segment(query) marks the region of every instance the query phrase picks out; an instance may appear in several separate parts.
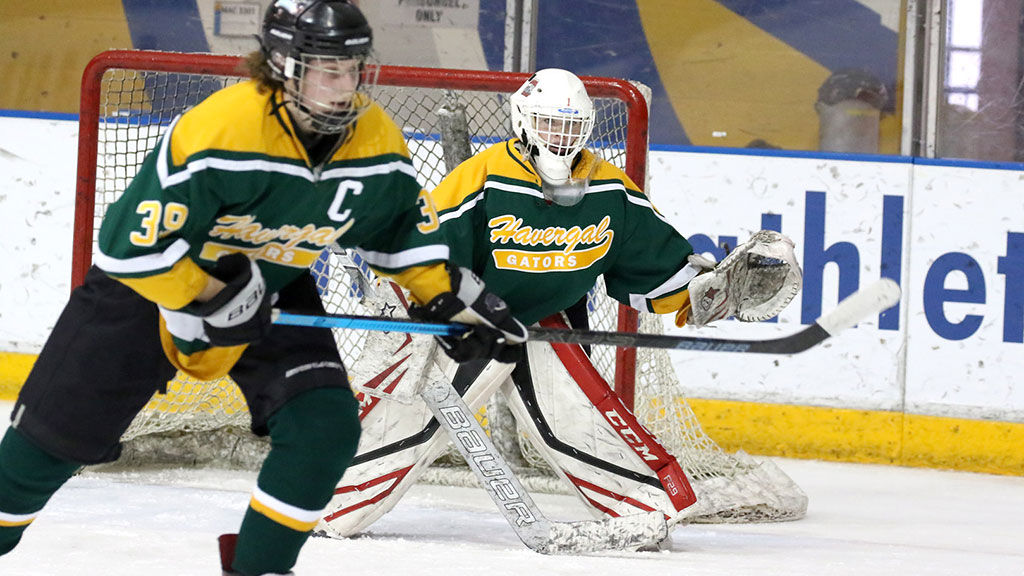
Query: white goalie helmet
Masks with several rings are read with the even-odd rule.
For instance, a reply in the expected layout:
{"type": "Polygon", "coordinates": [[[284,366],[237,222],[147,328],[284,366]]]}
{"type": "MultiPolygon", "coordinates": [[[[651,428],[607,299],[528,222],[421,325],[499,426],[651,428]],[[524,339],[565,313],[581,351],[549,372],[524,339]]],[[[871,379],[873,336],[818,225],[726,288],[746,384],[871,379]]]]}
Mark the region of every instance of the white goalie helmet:
{"type": "Polygon", "coordinates": [[[552,68],[537,71],[515,92],[510,96],[512,132],[516,137],[520,138],[532,163],[545,183],[555,185],[563,185],[569,181],[572,165],[576,156],[586,145],[594,126],[595,114],[594,106],[582,81],[570,71],[552,68]]]}

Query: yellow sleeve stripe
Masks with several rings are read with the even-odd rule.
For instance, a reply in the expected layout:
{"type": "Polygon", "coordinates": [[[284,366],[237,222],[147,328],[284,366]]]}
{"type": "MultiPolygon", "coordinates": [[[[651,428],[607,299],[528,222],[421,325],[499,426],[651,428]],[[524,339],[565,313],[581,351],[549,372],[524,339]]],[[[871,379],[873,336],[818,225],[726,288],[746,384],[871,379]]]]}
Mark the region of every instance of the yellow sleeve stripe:
{"type": "Polygon", "coordinates": [[[223,347],[212,347],[188,355],[183,353],[175,346],[173,337],[167,329],[165,318],[161,315],[159,319],[161,345],[168,360],[173,366],[188,376],[197,380],[206,382],[216,380],[227,375],[247,348],[247,345],[243,345],[223,347]]]}
{"type": "Polygon", "coordinates": [[[115,278],[131,288],[145,298],[166,308],[174,310],[180,309],[194,300],[206,286],[210,276],[204,271],[192,260],[186,257],[175,263],[169,271],[151,276],[139,278],[115,278]]]}
{"type": "Polygon", "coordinates": [[[253,491],[249,506],[254,510],[275,522],[299,532],[306,532],[312,530],[317,524],[323,514],[323,510],[307,510],[284,503],[256,487],[253,491]]]}
{"type": "Polygon", "coordinates": [[[650,302],[652,311],[657,314],[664,314],[677,311],[684,307],[689,308],[689,294],[687,289],[682,291],[662,298],[655,299],[650,302]]]}
{"type": "MultiPolygon", "coordinates": [[[[701,272],[700,268],[688,263],[660,285],[656,287],[646,294],[629,294],[630,306],[638,310],[647,310],[646,302],[651,300],[652,306],[656,306],[655,301],[662,299],[669,300],[679,294],[674,294],[670,296],[665,295],[677,291],[686,286],[695,277],[701,272]]],[[[678,305],[670,309],[664,309],[660,313],[664,313],[677,309],[678,305]]],[[[683,304],[680,300],[679,305],[683,304]]]]}
{"type": "Polygon", "coordinates": [[[38,515],[38,512],[29,514],[12,514],[0,512],[0,527],[16,527],[28,525],[34,521],[38,515]]]}
{"type": "Polygon", "coordinates": [[[410,291],[415,302],[421,305],[425,304],[441,293],[452,291],[450,277],[443,263],[429,266],[410,268],[392,276],[396,282],[410,291]]]}

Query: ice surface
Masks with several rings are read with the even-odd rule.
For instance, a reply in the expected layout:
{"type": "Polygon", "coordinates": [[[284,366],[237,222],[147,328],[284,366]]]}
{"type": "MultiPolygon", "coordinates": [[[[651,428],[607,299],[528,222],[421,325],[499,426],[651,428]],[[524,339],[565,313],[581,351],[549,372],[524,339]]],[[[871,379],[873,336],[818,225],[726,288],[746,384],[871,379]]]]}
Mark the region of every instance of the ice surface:
{"type": "MultiPolygon", "coordinates": [[[[295,569],[297,576],[344,575],[448,576],[485,573],[491,576],[562,575],[613,576],[830,575],[843,576],[1024,575],[1024,478],[877,466],[790,460],[776,461],[808,494],[811,501],[806,519],[778,524],[678,526],[674,530],[670,549],[662,552],[598,554],[584,557],[548,557],[529,551],[518,540],[481,489],[416,485],[396,509],[372,526],[366,536],[349,540],[310,539],[295,569]]],[[[113,474],[86,473],[70,480],[26,533],[20,546],[0,560],[1,576],[122,576],[219,575],[216,535],[237,530],[255,474],[224,470],[164,470],[113,474]]],[[[586,511],[571,497],[536,494],[537,503],[552,520],[584,519],[586,511]]],[[[9,404],[0,407],[7,415],[9,404]]]]}

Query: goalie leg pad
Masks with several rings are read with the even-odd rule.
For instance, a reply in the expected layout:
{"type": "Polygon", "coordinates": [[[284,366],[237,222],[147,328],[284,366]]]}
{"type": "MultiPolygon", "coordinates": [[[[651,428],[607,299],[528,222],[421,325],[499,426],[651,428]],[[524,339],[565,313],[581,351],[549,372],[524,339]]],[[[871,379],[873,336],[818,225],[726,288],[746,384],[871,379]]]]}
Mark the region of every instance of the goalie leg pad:
{"type": "Polygon", "coordinates": [[[569,355],[563,360],[549,343],[530,343],[528,347],[528,367],[522,364],[513,375],[514,384],[508,383],[503,387],[510,409],[531,443],[555,472],[573,487],[575,492],[595,516],[622,516],[644,511],[659,510],[671,521],[682,518],[682,511],[697,500],[677,461],[636,420],[597,373],[579,346],[558,345],[569,355]],[[565,364],[575,364],[571,370],[565,364]]]}
{"type": "MultiPolygon", "coordinates": [[[[347,537],[362,531],[387,512],[391,510],[430,465],[445,449],[449,440],[447,434],[439,433],[439,426],[426,404],[419,397],[409,403],[385,401],[360,394],[361,409],[360,413],[363,429],[356,457],[341,480],[317,530],[333,537],[347,537]]],[[[508,377],[514,365],[492,362],[474,364],[478,368],[471,371],[471,365],[464,365],[461,374],[456,374],[458,366],[442,355],[434,354],[445,370],[433,366],[426,374],[426,378],[450,378],[472,411],[478,410],[508,377]]]]}

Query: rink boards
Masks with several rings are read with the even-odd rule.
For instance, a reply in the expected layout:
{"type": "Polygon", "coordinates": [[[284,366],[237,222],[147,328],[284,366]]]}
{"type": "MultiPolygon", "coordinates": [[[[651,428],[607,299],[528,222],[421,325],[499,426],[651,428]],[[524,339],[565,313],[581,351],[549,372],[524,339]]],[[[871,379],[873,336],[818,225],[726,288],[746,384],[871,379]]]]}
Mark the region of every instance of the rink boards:
{"type": "MultiPolygon", "coordinates": [[[[905,292],[899,307],[861,324],[828,344],[796,356],[755,358],[676,352],[671,359],[708,433],[727,447],[768,454],[940,466],[1018,474],[1024,469],[1024,217],[1020,167],[972,163],[913,162],[902,157],[851,157],[741,150],[683,149],[651,152],[649,190],[656,206],[700,250],[721,257],[723,243],[733,247],[759,228],[775,228],[793,238],[806,273],[804,290],[777,321],[747,326],[730,320],[713,328],[715,337],[769,338],[793,332],[833,307],[844,296],[882,276],[897,279],[905,292]]],[[[11,398],[59,314],[68,294],[77,125],[68,121],[2,117],[0,125],[0,222],[5,265],[0,270],[0,393],[11,398]]]]}

